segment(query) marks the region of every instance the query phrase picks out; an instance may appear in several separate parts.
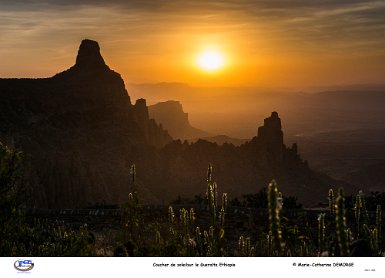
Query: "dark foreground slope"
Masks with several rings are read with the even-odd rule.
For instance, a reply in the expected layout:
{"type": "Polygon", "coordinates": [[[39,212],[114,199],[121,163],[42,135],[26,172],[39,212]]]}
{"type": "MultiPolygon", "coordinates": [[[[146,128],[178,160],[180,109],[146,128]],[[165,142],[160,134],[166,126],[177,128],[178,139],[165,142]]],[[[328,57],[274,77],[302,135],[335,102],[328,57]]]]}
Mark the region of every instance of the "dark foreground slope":
{"type": "Polygon", "coordinates": [[[211,162],[214,168],[214,178],[218,183],[220,191],[226,191],[233,197],[258,191],[273,178],[277,180],[283,193],[298,196],[300,201],[306,204],[315,204],[325,198],[329,187],[337,187],[338,183],[325,175],[313,172],[298,154],[296,144],[289,148],[284,145],[281,123],[278,113],[274,112],[258,130],[257,136],[239,147],[228,144],[219,145],[202,140],[191,144],[172,140],[168,133],[149,118],[148,108],[144,99],[139,99],[133,106],[119,74],[109,69],[101,56],[97,42],[84,39],[80,47],[75,65],[69,69],[50,78],[40,79],[0,79],[0,141],[24,151],[26,164],[25,171],[26,189],[28,193],[28,205],[40,207],[84,207],[96,203],[119,204],[126,201],[128,192],[132,189],[130,182],[130,167],[134,162],[137,167],[137,185],[141,197],[146,202],[165,203],[179,195],[190,196],[194,194],[204,194],[207,164],[211,162]]]}

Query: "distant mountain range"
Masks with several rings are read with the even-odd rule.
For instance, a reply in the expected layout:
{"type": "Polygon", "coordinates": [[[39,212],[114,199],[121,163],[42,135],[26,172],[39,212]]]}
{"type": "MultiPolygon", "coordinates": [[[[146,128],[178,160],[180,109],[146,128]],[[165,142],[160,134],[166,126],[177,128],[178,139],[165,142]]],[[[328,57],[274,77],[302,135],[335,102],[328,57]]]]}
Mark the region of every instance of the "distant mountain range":
{"type": "MultiPolygon", "coordinates": [[[[198,136],[188,140],[193,143],[199,138],[220,144],[227,142],[236,145],[241,145],[255,134],[255,126],[272,110],[279,111],[283,120],[286,142],[290,144],[297,142],[302,157],[309,161],[311,167],[328,174],[334,178],[353,182],[348,176],[377,163],[377,161],[385,159],[385,115],[383,105],[385,101],[385,86],[364,85],[338,86],[331,88],[322,87],[314,88],[312,93],[306,93],[290,91],[283,89],[271,89],[259,87],[196,87],[175,83],[160,83],[156,84],[129,84],[130,92],[135,95],[139,93],[151,100],[163,100],[171,97],[179,100],[189,115],[190,120],[198,127],[213,134],[225,134],[220,136],[213,135],[208,137],[198,136]]],[[[371,183],[377,183],[375,174],[372,181],[369,175],[365,184],[359,186],[363,188],[369,188],[371,183]]],[[[163,121],[155,117],[158,122],[163,121]]]]}
{"type": "MultiPolygon", "coordinates": [[[[300,155],[296,143],[289,147],[285,146],[280,116],[274,111],[270,117],[265,118],[254,137],[239,146],[227,144],[220,145],[200,139],[193,143],[173,139],[166,130],[150,117],[154,113],[164,114],[170,107],[169,116],[182,115],[180,121],[169,127],[171,133],[180,132],[179,127],[187,128],[179,136],[189,136],[188,132],[206,134],[192,127],[180,104],[175,102],[158,105],[148,108],[144,99],[138,99],[133,106],[119,74],[111,70],[104,62],[97,41],[83,40],[73,67],[50,78],[36,79],[0,79],[0,140],[7,145],[22,150],[25,154],[25,180],[27,184],[28,205],[35,207],[85,207],[93,203],[121,204],[127,200],[127,195],[133,187],[130,176],[130,166],[135,162],[137,171],[137,186],[140,197],[147,203],[164,203],[179,195],[190,196],[204,193],[206,189],[206,171],[208,163],[212,163],[214,170],[214,178],[218,183],[220,192],[228,192],[231,198],[247,193],[255,193],[268,184],[272,179],[276,179],[283,194],[298,196],[300,202],[310,205],[325,200],[329,187],[345,186],[347,193],[356,189],[345,183],[336,181],[324,174],[312,171],[300,155]]],[[[218,140],[227,138],[213,137],[218,140]]]]}
{"type": "Polygon", "coordinates": [[[377,86],[339,87],[334,90],[325,90],[314,93],[309,93],[284,89],[275,89],[259,87],[197,87],[176,83],[160,83],[156,84],[128,84],[128,89],[131,95],[145,98],[152,104],[172,99],[180,101],[185,109],[189,114],[190,121],[197,127],[213,134],[224,134],[236,138],[250,138],[255,132],[255,127],[257,123],[263,120],[265,116],[272,111],[279,111],[285,125],[285,134],[290,137],[300,134],[305,134],[323,131],[336,131],[340,130],[368,128],[374,129],[385,128],[385,119],[383,111],[383,103],[385,103],[385,86],[377,86]]]}

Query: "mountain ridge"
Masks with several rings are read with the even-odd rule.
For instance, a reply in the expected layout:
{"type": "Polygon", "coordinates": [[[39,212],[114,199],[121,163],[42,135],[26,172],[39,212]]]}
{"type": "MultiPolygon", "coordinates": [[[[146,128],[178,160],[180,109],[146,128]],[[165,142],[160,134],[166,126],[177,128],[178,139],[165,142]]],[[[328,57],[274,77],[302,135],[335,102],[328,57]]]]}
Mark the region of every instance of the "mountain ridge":
{"type": "Polygon", "coordinates": [[[74,207],[101,201],[112,202],[123,202],[128,191],[127,183],[130,179],[128,167],[133,161],[133,146],[142,146],[158,148],[173,140],[166,131],[161,129],[155,121],[149,119],[146,104],[139,101],[136,105],[132,105],[120,75],[108,68],[99,52],[99,46],[97,42],[89,40],[83,40],[80,46],[75,65],[68,69],[49,78],[37,79],[0,79],[0,140],[9,145],[22,150],[26,153],[26,173],[31,191],[30,205],[48,207],[74,207]]]}
{"type": "Polygon", "coordinates": [[[174,198],[179,194],[198,194],[206,191],[205,177],[208,162],[213,164],[215,177],[221,192],[226,191],[233,197],[258,191],[273,179],[277,179],[283,194],[298,196],[300,201],[306,204],[323,200],[331,184],[336,186],[342,183],[312,171],[298,153],[297,146],[287,147],[284,142],[281,120],[277,112],[265,119],[256,136],[238,147],[229,144],[219,145],[203,140],[191,143],[175,140],[154,120],[150,118],[146,100],[139,98],[133,105],[120,75],[108,68],[101,55],[98,43],[86,39],[81,43],[75,65],[51,78],[37,79],[0,79],[0,141],[25,152],[25,175],[28,193],[28,206],[53,208],[84,207],[94,203],[121,204],[127,201],[128,194],[132,189],[130,166],[135,163],[137,171],[137,187],[143,202],[164,203],[174,198]]]}

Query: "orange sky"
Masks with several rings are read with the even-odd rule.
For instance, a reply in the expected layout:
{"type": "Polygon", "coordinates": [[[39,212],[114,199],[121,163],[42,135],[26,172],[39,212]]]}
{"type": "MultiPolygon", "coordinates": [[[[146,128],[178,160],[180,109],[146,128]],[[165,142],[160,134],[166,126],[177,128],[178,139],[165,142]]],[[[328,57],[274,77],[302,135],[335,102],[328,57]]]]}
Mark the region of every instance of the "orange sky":
{"type": "Polygon", "coordinates": [[[154,0],[132,1],[115,0],[109,1],[36,0],[30,1],[15,0],[8,3],[0,2],[0,77],[48,77],[73,65],[80,41],[84,38],[97,40],[101,47],[103,56],[110,67],[121,74],[127,83],[180,82],[192,85],[225,86],[280,86],[302,88],[309,86],[351,84],[383,83],[385,69],[385,1],[340,1],[336,0],[318,1],[271,1],[267,0],[221,1],[158,1],[154,0]],[[197,54],[208,47],[222,52],[226,59],[225,67],[216,73],[208,73],[197,68],[197,54]]]}

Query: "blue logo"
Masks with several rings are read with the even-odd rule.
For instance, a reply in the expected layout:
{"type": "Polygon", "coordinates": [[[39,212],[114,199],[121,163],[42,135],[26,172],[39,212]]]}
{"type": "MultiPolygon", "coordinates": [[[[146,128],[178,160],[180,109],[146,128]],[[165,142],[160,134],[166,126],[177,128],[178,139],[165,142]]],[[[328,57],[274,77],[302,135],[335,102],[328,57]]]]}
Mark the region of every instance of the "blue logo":
{"type": "Polygon", "coordinates": [[[14,264],[15,269],[19,270],[20,271],[30,271],[34,266],[34,262],[33,264],[32,260],[16,260],[14,264]]]}

